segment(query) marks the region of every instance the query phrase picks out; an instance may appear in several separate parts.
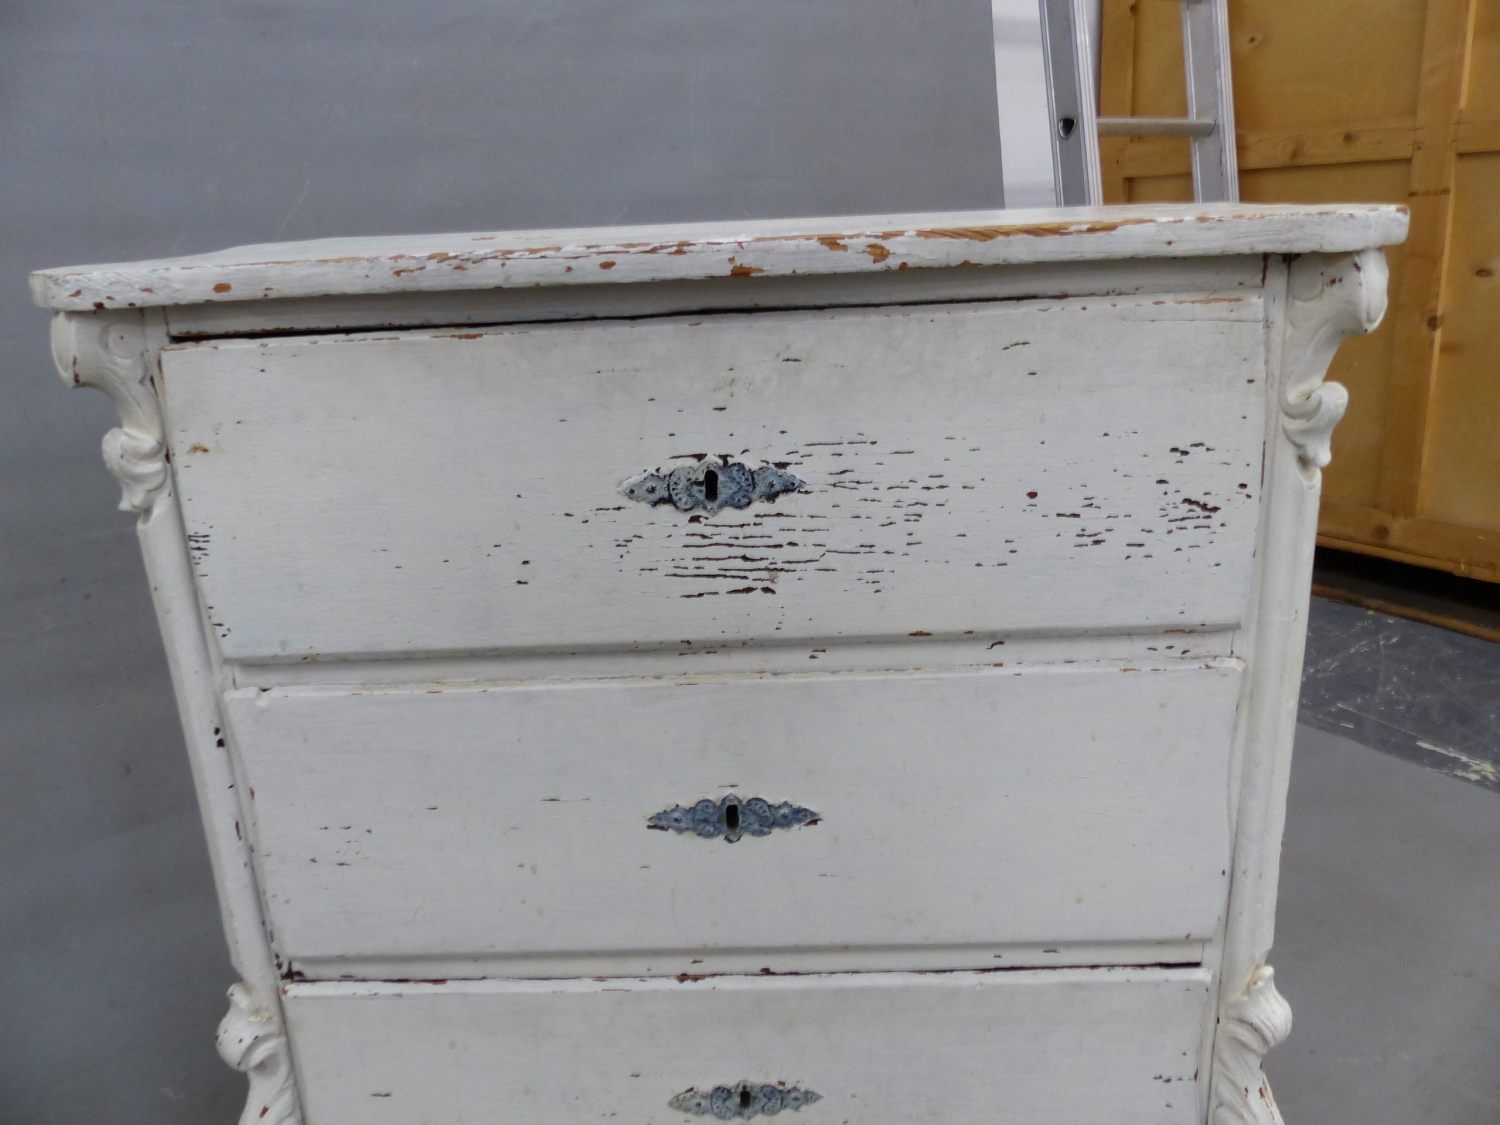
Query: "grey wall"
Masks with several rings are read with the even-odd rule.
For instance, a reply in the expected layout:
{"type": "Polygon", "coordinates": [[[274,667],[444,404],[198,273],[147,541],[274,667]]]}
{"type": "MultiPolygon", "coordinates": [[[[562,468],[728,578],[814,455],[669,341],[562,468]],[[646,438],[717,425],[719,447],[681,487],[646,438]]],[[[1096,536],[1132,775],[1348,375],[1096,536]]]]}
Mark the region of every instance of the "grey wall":
{"type": "Polygon", "coordinates": [[[0,1122],[14,1125],[232,1122],[244,1083],[217,1060],[211,1041],[230,975],[179,732],[131,525],[99,460],[98,440],[113,418],[102,396],[68,393],[50,371],[44,314],[27,303],[24,274],[37,267],[185,254],[240,243],[340,235],[996,206],[1000,182],[989,0],[106,0],[8,0],[0,9],[0,345],[4,350],[0,450],[0,1122]]]}

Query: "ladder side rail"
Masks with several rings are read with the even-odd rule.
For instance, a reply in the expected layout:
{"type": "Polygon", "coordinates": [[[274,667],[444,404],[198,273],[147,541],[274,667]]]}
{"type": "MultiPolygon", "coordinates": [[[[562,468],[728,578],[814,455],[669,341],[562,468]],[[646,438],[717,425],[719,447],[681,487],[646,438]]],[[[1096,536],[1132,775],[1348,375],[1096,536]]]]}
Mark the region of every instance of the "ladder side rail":
{"type": "Polygon", "coordinates": [[[1054,176],[1060,206],[1099,205],[1103,199],[1097,128],[1097,104],[1089,0],[1040,0],[1043,48],[1051,126],[1054,176]]]}
{"type": "Polygon", "coordinates": [[[1189,119],[1214,121],[1216,127],[1208,134],[1192,136],[1191,145],[1195,201],[1202,202],[1238,202],[1239,190],[1228,28],[1228,0],[1182,0],[1182,22],[1189,119]]]}

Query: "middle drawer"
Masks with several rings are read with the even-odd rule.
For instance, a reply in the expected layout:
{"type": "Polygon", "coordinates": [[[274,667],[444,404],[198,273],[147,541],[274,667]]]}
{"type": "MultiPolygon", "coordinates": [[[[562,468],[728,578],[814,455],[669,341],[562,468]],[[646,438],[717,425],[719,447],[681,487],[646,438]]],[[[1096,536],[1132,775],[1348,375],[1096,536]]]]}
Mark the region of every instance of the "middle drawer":
{"type": "Polygon", "coordinates": [[[253,805],[255,853],[278,954],[310,976],[339,975],[340,960],[394,958],[475,959],[539,955],[690,951],[712,972],[722,951],[936,946],[981,948],[1006,943],[1205,941],[1219,926],[1227,885],[1229,768],[1241,663],[1218,660],[1129,667],[1100,663],[926,673],[874,673],[541,683],[422,690],[289,688],[229,692],[226,710],[253,805]]]}

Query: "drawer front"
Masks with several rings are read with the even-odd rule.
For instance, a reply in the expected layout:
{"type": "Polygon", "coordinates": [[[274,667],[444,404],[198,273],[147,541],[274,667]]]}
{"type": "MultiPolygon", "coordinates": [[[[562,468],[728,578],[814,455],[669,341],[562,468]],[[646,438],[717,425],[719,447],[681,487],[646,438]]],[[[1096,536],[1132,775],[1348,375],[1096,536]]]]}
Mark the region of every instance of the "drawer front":
{"type": "Polygon", "coordinates": [[[338,975],[337,958],[522,956],[692,949],[711,973],[719,951],[938,946],[974,947],[972,966],[995,965],[993,944],[1205,940],[1218,928],[1226,895],[1228,778],[1241,665],[1233,660],[1139,668],[1081,664],[932,674],[801,675],[680,682],[580,682],[434,691],[281,689],[230,693],[227,714],[255,808],[252,834],[278,952],[311,976],[338,975]],[[725,797],[743,801],[731,819],[725,797]]]}
{"type": "Polygon", "coordinates": [[[757,1088],[779,1085],[798,1107],[773,1115],[798,1125],[1182,1125],[1198,1121],[1198,1070],[1209,1006],[1209,977],[1202,971],[1061,970],[1052,972],[816,975],[763,979],[724,977],[703,981],[476,982],[466,985],[291,985],[284,1006],[308,1125],[451,1125],[505,1120],[510,1125],[616,1120],[648,1125],[686,1125],[717,1120],[701,1110],[719,1086],[736,1119],[747,1120],[769,1100],[757,1088]]]}
{"type": "Polygon", "coordinates": [[[1085,629],[1149,629],[1232,624],[1243,616],[1256,527],[1266,392],[1261,298],[1244,294],[725,315],[471,331],[204,343],[167,348],[161,362],[171,454],[204,597],[226,659],[251,660],[404,652],[441,652],[1085,629]],[[630,499],[616,490],[624,481],[680,467],[717,468],[729,499],[738,475],[763,467],[800,480],[800,491],[715,510],[630,499]]]}

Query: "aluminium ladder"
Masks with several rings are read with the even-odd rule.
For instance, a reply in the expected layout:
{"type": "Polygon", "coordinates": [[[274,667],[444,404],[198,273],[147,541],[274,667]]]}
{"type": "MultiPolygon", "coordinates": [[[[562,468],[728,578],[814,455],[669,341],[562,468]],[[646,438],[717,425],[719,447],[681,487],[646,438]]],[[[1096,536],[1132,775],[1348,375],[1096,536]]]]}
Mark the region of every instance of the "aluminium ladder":
{"type": "Polygon", "coordinates": [[[1059,206],[1092,205],[1103,203],[1098,140],[1099,136],[1184,136],[1190,139],[1195,200],[1199,202],[1238,201],[1238,180],[1228,35],[1227,0],[1181,0],[1188,113],[1186,118],[1115,118],[1098,116],[1096,34],[1099,0],[1040,0],[1043,51],[1051,122],[1054,178],[1059,206]]]}

